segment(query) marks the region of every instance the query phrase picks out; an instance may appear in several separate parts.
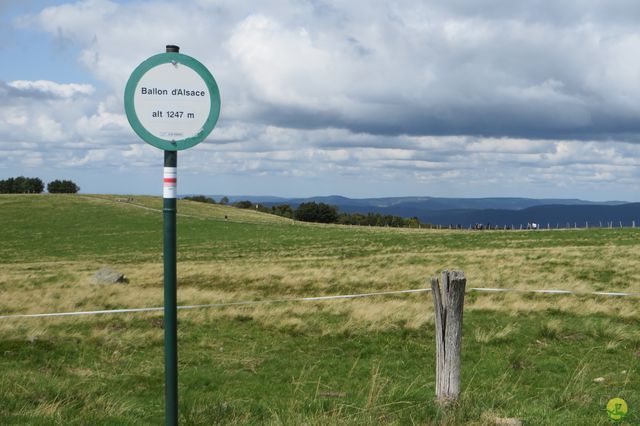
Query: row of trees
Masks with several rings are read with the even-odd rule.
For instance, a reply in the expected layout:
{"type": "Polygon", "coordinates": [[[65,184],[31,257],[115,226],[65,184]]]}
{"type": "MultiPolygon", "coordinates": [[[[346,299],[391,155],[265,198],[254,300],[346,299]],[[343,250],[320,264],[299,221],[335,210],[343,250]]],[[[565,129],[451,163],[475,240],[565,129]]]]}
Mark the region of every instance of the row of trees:
{"type": "Polygon", "coordinates": [[[338,214],[338,209],[334,206],[332,206],[324,203],[309,202],[300,204],[298,208],[294,212],[294,219],[307,222],[326,223],[337,223],[339,215],[338,214]]]}
{"type": "Polygon", "coordinates": [[[13,193],[29,193],[38,194],[43,192],[44,188],[44,184],[42,180],[38,178],[29,178],[22,176],[14,178],[9,178],[4,180],[0,180],[0,193],[6,194],[13,193]]]}
{"type": "Polygon", "coordinates": [[[269,207],[246,200],[233,203],[233,207],[248,209],[255,209],[262,212],[273,214],[293,219],[307,222],[326,223],[335,223],[349,225],[393,227],[425,227],[417,217],[407,218],[390,215],[382,215],[378,213],[369,213],[365,214],[357,213],[339,213],[338,208],[324,203],[309,202],[300,204],[297,208],[293,208],[288,204],[282,204],[269,207]]]}
{"type": "Polygon", "coordinates": [[[188,200],[192,201],[201,202],[212,204],[220,204],[225,205],[229,203],[229,199],[225,196],[220,199],[219,203],[216,203],[215,199],[211,197],[209,197],[202,195],[197,195],[193,196],[187,196],[182,198],[188,200]]]}
{"type": "MultiPolygon", "coordinates": [[[[19,193],[38,194],[43,192],[45,187],[43,181],[39,178],[30,178],[22,176],[0,180],[0,194],[14,194],[19,193]]],[[[68,180],[55,180],[47,184],[47,191],[50,193],[77,193],[81,188],[72,181],[68,180]]]]}
{"type": "Polygon", "coordinates": [[[216,204],[215,200],[213,198],[204,196],[205,195],[198,195],[194,196],[187,196],[183,199],[187,200],[205,203],[212,204],[216,204]]]}
{"type": "Polygon", "coordinates": [[[54,180],[47,185],[47,191],[50,193],[77,193],[81,188],[71,180],[54,180]]]}
{"type": "Polygon", "coordinates": [[[389,215],[384,215],[377,213],[367,213],[366,215],[358,213],[343,213],[339,215],[337,223],[350,225],[371,226],[396,227],[422,228],[431,226],[421,223],[418,217],[404,218],[399,216],[389,215]]]}

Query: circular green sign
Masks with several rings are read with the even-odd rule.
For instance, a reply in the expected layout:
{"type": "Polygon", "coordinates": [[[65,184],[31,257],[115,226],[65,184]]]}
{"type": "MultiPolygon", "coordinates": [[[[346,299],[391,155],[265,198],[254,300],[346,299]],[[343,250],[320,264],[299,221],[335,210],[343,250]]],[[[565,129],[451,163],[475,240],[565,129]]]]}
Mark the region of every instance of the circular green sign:
{"type": "Polygon", "coordinates": [[[204,65],[192,57],[178,53],[169,52],[153,56],[144,61],[133,71],[126,85],[124,99],[126,116],[134,131],[146,142],[162,150],[175,151],[189,148],[203,141],[215,127],[220,111],[220,93],[215,79],[204,65]]]}

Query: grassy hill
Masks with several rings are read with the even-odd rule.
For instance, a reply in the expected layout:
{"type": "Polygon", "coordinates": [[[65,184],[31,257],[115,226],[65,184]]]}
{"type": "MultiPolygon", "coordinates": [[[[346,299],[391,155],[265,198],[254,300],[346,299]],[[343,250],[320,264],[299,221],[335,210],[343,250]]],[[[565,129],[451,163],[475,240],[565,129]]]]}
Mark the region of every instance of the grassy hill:
{"type": "MultiPolygon", "coordinates": [[[[435,352],[431,295],[417,294],[336,301],[285,303],[179,311],[180,407],[183,424],[371,424],[376,423],[419,424],[456,423],[495,424],[498,418],[516,417],[530,424],[606,424],[605,403],[613,396],[624,397],[632,409],[629,419],[639,421],[640,316],[636,299],[518,294],[467,294],[463,348],[462,400],[460,407],[444,414],[433,405],[435,352]]],[[[428,277],[445,268],[464,269],[469,287],[560,288],[581,291],[639,291],[640,230],[630,229],[522,232],[487,232],[406,230],[304,224],[262,213],[180,200],[178,207],[178,304],[196,304],[424,288],[428,277]]],[[[4,225],[0,249],[0,314],[72,311],[162,305],[162,199],[152,197],[45,195],[0,195],[0,219],[4,225]],[[89,283],[93,273],[106,264],[126,273],[129,284],[100,286],[89,283]]],[[[162,423],[163,414],[162,320],[159,312],[45,319],[0,319],[0,420],[4,423],[162,423]]]]}

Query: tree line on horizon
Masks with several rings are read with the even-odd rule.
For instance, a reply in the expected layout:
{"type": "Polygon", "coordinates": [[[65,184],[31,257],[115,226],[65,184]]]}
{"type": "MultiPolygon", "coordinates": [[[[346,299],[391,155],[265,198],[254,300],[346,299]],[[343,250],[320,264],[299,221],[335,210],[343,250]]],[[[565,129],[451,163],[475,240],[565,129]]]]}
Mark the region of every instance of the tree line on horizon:
{"type": "MultiPolygon", "coordinates": [[[[20,176],[1,180],[0,181],[0,194],[39,194],[43,192],[45,188],[44,182],[38,177],[33,178],[20,176]]],[[[46,185],[47,192],[52,193],[76,193],[81,189],[77,184],[70,180],[59,180],[57,179],[50,182],[46,185]]]]}
{"type": "MultiPolygon", "coordinates": [[[[311,202],[301,203],[296,209],[288,204],[284,204],[274,205],[270,207],[259,203],[254,203],[249,200],[245,200],[232,203],[230,205],[237,208],[246,209],[253,209],[260,212],[276,215],[292,219],[306,222],[323,223],[331,223],[347,225],[393,227],[422,228],[429,228],[430,224],[422,224],[418,217],[404,218],[399,216],[389,215],[383,215],[379,213],[340,213],[338,207],[319,202],[311,202]]],[[[200,195],[183,197],[183,199],[199,202],[227,205],[229,201],[227,197],[223,197],[218,204],[213,198],[200,195]]]]}

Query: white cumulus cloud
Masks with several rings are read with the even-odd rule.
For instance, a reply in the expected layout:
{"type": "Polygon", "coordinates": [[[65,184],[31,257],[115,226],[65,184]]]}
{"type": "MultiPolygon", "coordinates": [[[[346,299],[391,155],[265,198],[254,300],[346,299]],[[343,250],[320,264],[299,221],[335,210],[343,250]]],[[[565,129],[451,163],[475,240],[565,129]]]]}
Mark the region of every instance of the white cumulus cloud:
{"type": "Polygon", "coordinates": [[[52,96],[60,98],[71,98],[78,95],[89,95],[93,94],[95,90],[93,86],[89,84],[77,84],[73,83],[63,84],[45,80],[30,81],[24,80],[16,80],[7,83],[7,86],[17,90],[19,96],[20,94],[38,96],[36,95],[52,96]]]}
{"type": "Polygon", "coordinates": [[[375,186],[398,194],[461,191],[453,195],[510,194],[526,189],[532,196],[565,195],[575,182],[586,195],[593,193],[583,187],[602,180],[597,197],[607,197],[617,180],[620,194],[638,198],[633,184],[640,132],[640,59],[634,54],[640,47],[637,24],[640,14],[638,2],[621,0],[610,4],[596,0],[539,1],[534,4],[504,0],[484,2],[437,1],[353,2],[273,0],[252,3],[216,0],[195,0],[182,2],[85,0],[58,4],[13,20],[18,32],[39,31],[76,52],[77,65],[87,71],[97,83],[18,80],[0,83],[0,151],[10,153],[0,158],[0,169],[8,170],[22,154],[26,165],[37,166],[44,156],[59,156],[68,168],[111,167],[123,162],[153,168],[154,149],[141,142],[129,127],[123,109],[123,88],[133,69],[145,58],[162,51],[165,43],[179,44],[183,53],[196,57],[212,71],[220,87],[222,100],[221,120],[208,141],[180,155],[182,164],[212,179],[223,174],[247,185],[252,176],[281,189],[281,176],[300,178],[289,187],[326,190],[338,181],[335,190],[372,195],[375,186]]]}

